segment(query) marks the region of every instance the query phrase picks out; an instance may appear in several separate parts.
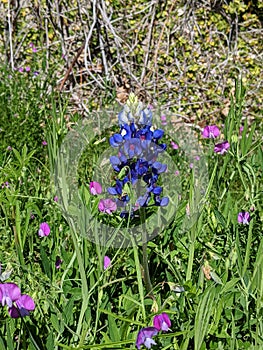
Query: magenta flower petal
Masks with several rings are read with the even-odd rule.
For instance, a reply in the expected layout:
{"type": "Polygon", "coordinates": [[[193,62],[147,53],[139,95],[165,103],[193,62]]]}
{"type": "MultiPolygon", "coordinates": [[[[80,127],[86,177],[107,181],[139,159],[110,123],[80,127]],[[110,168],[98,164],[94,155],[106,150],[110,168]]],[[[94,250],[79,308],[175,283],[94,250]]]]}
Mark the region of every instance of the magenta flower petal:
{"type": "Polygon", "coordinates": [[[202,136],[205,138],[215,138],[219,136],[220,135],[220,131],[218,127],[215,125],[211,125],[213,126],[207,126],[203,129],[202,136]]]}
{"type": "Polygon", "coordinates": [[[145,327],[147,328],[142,328],[139,332],[137,336],[136,345],[137,349],[140,349],[141,345],[145,345],[146,348],[150,349],[151,347],[151,345],[156,345],[155,341],[151,338],[154,336],[157,334],[158,334],[158,329],[157,329],[154,327],[145,327]]]}
{"type": "Polygon", "coordinates": [[[98,205],[99,212],[100,211],[109,214],[113,213],[112,212],[117,210],[117,206],[116,202],[111,199],[101,199],[98,205]]]}
{"type": "Polygon", "coordinates": [[[49,225],[45,222],[44,222],[40,224],[40,227],[38,233],[39,237],[41,237],[48,236],[50,233],[50,229],[49,225]]]}
{"type": "Polygon", "coordinates": [[[159,331],[161,330],[165,332],[167,332],[169,329],[171,325],[171,322],[169,316],[165,313],[161,313],[163,314],[156,315],[153,320],[154,327],[159,331]]]}
{"type": "Polygon", "coordinates": [[[35,309],[35,305],[34,301],[29,295],[25,294],[15,301],[17,307],[13,306],[8,310],[11,317],[14,318],[22,317],[27,316],[30,314],[29,311],[33,311],[35,309]]]}
{"type": "Polygon", "coordinates": [[[102,187],[100,183],[93,181],[92,183],[91,181],[89,185],[90,189],[90,193],[93,195],[101,194],[102,192],[102,187]]]}
{"type": "Polygon", "coordinates": [[[214,150],[215,153],[219,153],[223,155],[223,154],[227,152],[230,147],[230,145],[228,141],[225,141],[221,143],[215,145],[214,150]]]}
{"type": "Polygon", "coordinates": [[[55,265],[56,269],[60,269],[62,262],[62,260],[58,257],[56,260],[55,265]]]}
{"type": "Polygon", "coordinates": [[[171,145],[173,149],[178,149],[179,148],[178,144],[177,144],[173,141],[171,141],[171,145]]]}
{"type": "Polygon", "coordinates": [[[104,256],[104,270],[106,270],[111,264],[111,260],[108,256],[104,256]]]}
{"type": "Polygon", "coordinates": [[[8,307],[12,307],[12,303],[18,299],[20,298],[21,294],[20,288],[15,284],[13,283],[2,283],[4,284],[0,284],[0,300],[2,304],[2,306],[7,305],[8,307]]]}
{"type": "Polygon", "coordinates": [[[249,212],[240,212],[238,215],[238,223],[241,223],[245,225],[245,224],[249,224],[250,220],[251,220],[249,212]]]}

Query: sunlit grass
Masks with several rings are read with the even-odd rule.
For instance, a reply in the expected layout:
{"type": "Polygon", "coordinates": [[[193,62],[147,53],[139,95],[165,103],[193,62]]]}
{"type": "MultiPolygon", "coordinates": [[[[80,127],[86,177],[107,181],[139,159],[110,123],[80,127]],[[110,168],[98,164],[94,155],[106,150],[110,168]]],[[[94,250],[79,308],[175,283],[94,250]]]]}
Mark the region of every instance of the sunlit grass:
{"type": "MultiPolygon", "coordinates": [[[[218,125],[222,136],[221,141],[228,140],[231,148],[223,155],[214,153],[214,139],[203,140],[201,132],[194,134],[201,144],[208,175],[207,186],[203,192],[196,191],[195,175],[187,155],[181,149],[175,150],[170,143],[174,130],[167,130],[168,152],[180,170],[181,192],[179,202],[172,198],[170,205],[177,205],[174,217],[156,237],[148,243],[147,253],[152,287],[151,295],[146,291],[141,247],[132,242],[129,248],[115,248],[110,245],[102,246],[88,239],[86,232],[87,225],[84,213],[78,210],[79,220],[77,226],[74,220],[75,210],[70,206],[67,173],[66,154],[61,162],[62,154],[60,147],[69,131],[66,119],[68,101],[53,91],[48,95],[35,78],[29,82],[21,77],[19,88],[5,74],[5,80],[1,83],[2,133],[0,183],[5,185],[0,187],[1,281],[15,283],[35,300],[36,307],[29,317],[10,319],[6,306],[0,308],[0,349],[135,349],[135,342],[139,329],[152,325],[153,316],[165,311],[171,319],[171,331],[153,337],[157,344],[153,349],[260,349],[263,345],[262,299],[263,295],[262,268],[263,245],[262,234],[263,207],[262,198],[262,166],[263,162],[262,139],[263,133],[261,124],[242,122],[242,104],[245,98],[242,83],[237,83],[229,114],[223,125],[218,125]],[[38,232],[42,222],[47,222],[51,230],[49,236],[39,237],[38,232]],[[251,219],[248,225],[237,222],[239,212],[249,212],[251,219]],[[106,269],[102,268],[105,254],[111,258],[111,265],[106,269]],[[55,171],[59,175],[60,187],[56,184],[53,175],[55,171]],[[55,265],[58,259],[62,260],[59,266],[55,265]],[[57,194],[58,202],[53,199],[57,194]],[[240,132],[241,124],[245,128],[240,132]],[[65,215],[70,210],[71,215],[65,215]]],[[[95,164],[104,150],[113,129],[105,131],[106,140],[100,142],[105,135],[100,135],[84,148],[76,170],[78,197],[83,199],[80,187],[92,181],[96,170],[95,164]]],[[[98,200],[86,193],[85,204],[93,215],[97,215],[98,200]]],[[[81,119],[74,116],[71,120],[81,126],[81,119]]],[[[95,239],[100,233],[98,227],[93,226],[95,239]]]]}

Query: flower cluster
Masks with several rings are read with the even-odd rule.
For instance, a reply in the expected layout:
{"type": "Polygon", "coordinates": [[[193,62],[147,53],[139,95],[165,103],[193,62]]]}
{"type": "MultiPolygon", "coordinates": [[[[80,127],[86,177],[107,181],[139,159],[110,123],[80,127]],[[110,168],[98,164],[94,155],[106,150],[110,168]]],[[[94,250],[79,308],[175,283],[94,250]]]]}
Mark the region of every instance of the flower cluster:
{"type": "MultiPolygon", "coordinates": [[[[215,139],[216,138],[220,135],[220,131],[218,127],[215,125],[210,125],[212,126],[207,126],[203,129],[202,136],[205,138],[215,139]]],[[[230,147],[230,145],[228,141],[224,141],[221,143],[215,144],[214,148],[214,152],[216,153],[220,153],[222,155],[227,152],[230,147]]]]}
{"type": "MultiPolygon", "coordinates": [[[[152,113],[150,108],[143,109],[142,104],[136,100],[131,103],[127,103],[118,116],[120,128],[120,132],[111,136],[109,140],[111,146],[117,150],[117,155],[111,156],[110,161],[116,175],[114,186],[108,188],[109,195],[117,196],[116,203],[117,207],[124,208],[130,201],[131,186],[139,190],[139,196],[134,204],[130,213],[133,217],[135,211],[141,207],[146,207],[151,205],[160,206],[167,206],[169,201],[168,197],[161,197],[163,188],[157,184],[159,175],[167,171],[167,165],[163,164],[158,161],[158,155],[166,150],[166,144],[159,142],[164,135],[164,131],[160,129],[154,129],[152,126],[152,113]],[[139,182],[142,178],[144,185],[139,182]]],[[[120,217],[128,217],[129,211],[123,210],[120,217]]],[[[129,99],[131,101],[134,96],[129,99]]]]}
{"type": "Polygon", "coordinates": [[[156,345],[155,341],[151,338],[156,335],[157,335],[159,331],[167,332],[171,326],[171,322],[169,316],[165,313],[161,313],[161,314],[154,316],[153,323],[154,327],[150,327],[142,328],[137,335],[136,344],[137,349],[140,349],[141,345],[145,345],[146,348],[150,349],[152,345],[156,345]]]}
{"type": "Polygon", "coordinates": [[[14,318],[22,317],[30,315],[30,311],[32,311],[35,309],[35,305],[34,301],[29,295],[25,294],[21,294],[20,288],[15,284],[13,283],[3,283],[1,284],[0,285],[0,301],[2,305],[3,306],[7,305],[8,307],[8,311],[11,317],[14,318]]]}

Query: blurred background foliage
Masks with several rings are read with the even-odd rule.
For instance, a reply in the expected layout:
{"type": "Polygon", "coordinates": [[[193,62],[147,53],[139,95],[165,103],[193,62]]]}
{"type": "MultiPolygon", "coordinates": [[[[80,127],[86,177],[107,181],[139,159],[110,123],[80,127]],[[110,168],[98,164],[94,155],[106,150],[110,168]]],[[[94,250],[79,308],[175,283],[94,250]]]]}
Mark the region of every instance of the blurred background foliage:
{"type": "Polygon", "coordinates": [[[146,102],[161,106],[173,113],[172,122],[177,123],[184,121],[191,123],[197,123],[202,127],[207,121],[224,120],[228,112],[230,104],[230,92],[233,92],[235,78],[241,76],[247,88],[246,103],[243,116],[251,119],[262,118],[263,102],[263,44],[262,40],[263,28],[263,3],[258,0],[190,0],[186,1],[164,0],[145,1],[115,0],[30,1],[2,0],[0,4],[0,39],[2,44],[0,48],[1,60],[11,68],[16,69],[34,66],[35,70],[42,74],[43,90],[48,91],[44,81],[48,75],[59,93],[70,97],[68,108],[71,113],[80,113],[85,116],[88,112],[102,108],[110,108],[114,101],[125,103],[129,91],[134,91],[146,102]]]}

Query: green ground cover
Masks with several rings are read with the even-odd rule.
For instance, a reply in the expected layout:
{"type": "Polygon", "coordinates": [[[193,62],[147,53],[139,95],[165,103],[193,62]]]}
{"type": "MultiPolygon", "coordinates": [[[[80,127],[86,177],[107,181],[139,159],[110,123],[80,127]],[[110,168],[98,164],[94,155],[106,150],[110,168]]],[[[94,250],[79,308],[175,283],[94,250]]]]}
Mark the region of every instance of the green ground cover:
{"type": "MultiPolygon", "coordinates": [[[[206,1],[177,2],[153,2],[146,5],[144,1],[116,1],[25,3],[21,6],[7,1],[1,1],[2,45],[0,51],[3,62],[0,73],[0,137],[0,229],[1,235],[0,270],[0,349],[135,349],[138,332],[153,325],[153,317],[166,313],[171,321],[168,332],[163,330],[154,335],[152,349],[263,349],[263,239],[263,192],[262,55],[262,5],[258,2],[216,1],[209,5],[206,1]],[[165,131],[160,143],[167,144],[164,161],[169,169],[159,175],[157,182],[169,200],[168,206],[141,209],[136,221],[121,219],[116,211],[111,216],[98,210],[99,201],[106,197],[107,187],[112,186],[126,174],[108,173],[109,159],[114,150],[109,144],[109,138],[119,131],[117,115],[123,108],[131,91],[147,106],[152,104],[153,128],[165,131]],[[4,289],[7,283],[15,283],[22,292],[34,299],[34,308],[27,304],[30,315],[14,318],[10,313],[12,293],[4,289]],[[153,235],[147,244],[136,244],[138,222],[146,229],[141,233],[153,235]],[[221,134],[214,138],[204,138],[203,127],[217,125],[221,134]],[[88,184],[93,181],[102,182],[102,194],[92,195],[88,184]],[[128,228],[129,245],[120,246],[118,235],[128,228]],[[223,154],[215,151],[215,146],[226,140],[230,145],[223,154]],[[47,223],[51,231],[39,231],[42,223],[47,223]],[[112,263],[105,269],[104,256],[110,257],[112,263]],[[109,240],[102,244],[106,232],[109,240]]],[[[23,316],[18,299],[13,296],[13,309],[23,316]]],[[[131,185],[122,189],[122,194],[132,196],[131,185]]]]}

